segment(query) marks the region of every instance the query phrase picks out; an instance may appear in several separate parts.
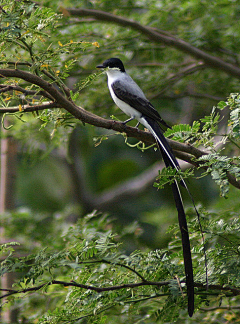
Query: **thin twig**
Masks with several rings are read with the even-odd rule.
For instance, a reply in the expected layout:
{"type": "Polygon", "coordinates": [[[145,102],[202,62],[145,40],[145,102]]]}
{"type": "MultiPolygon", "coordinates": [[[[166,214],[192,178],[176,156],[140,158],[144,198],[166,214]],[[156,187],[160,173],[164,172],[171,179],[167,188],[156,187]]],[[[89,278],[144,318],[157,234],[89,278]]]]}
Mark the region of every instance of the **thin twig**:
{"type": "MultiPolygon", "coordinates": [[[[159,287],[168,285],[171,281],[153,282],[149,281],[134,283],[125,284],[113,286],[105,287],[98,287],[90,285],[82,284],[78,283],[74,281],[68,282],[57,280],[50,281],[52,282],[42,284],[38,286],[16,290],[8,289],[10,290],[4,289],[4,291],[9,291],[8,292],[8,293],[1,296],[0,295],[0,299],[2,299],[15,294],[24,293],[35,291],[39,290],[45,286],[56,285],[62,285],[66,287],[70,286],[95,291],[99,293],[101,292],[118,290],[122,289],[131,288],[137,288],[137,287],[150,285],[151,286],[159,286],[159,287]]],[[[1,288],[0,291],[3,291],[1,288]]]]}
{"type": "MultiPolygon", "coordinates": [[[[95,291],[99,293],[107,291],[111,291],[130,288],[135,288],[143,286],[156,286],[160,287],[169,285],[172,281],[172,280],[156,282],[154,281],[143,281],[135,283],[131,283],[113,286],[103,287],[99,287],[78,283],[74,281],[69,282],[58,280],[52,280],[51,282],[47,282],[38,286],[27,288],[17,290],[9,289],[0,289],[0,291],[7,291],[8,293],[1,296],[0,295],[0,299],[16,294],[31,292],[39,290],[45,286],[58,285],[62,285],[66,287],[70,286],[83,289],[95,291]]],[[[217,285],[211,285],[211,283],[208,287],[209,290],[226,291],[224,292],[231,291],[232,296],[236,296],[240,295],[240,288],[235,288],[227,286],[217,285]]],[[[207,286],[200,283],[195,283],[194,286],[203,289],[207,286]]],[[[209,291],[204,293],[207,294],[213,294],[209,291]]],[[[181,281],[182,283],[186,281],[181,281]]]]}
{"type": "Polygon", "coordinates": [[[22,105],[21,110],[20,112],[19,106],[15,106],[6,108],[0,108],[0,113],[4,113],[25,112],[31,112],[43,110],[47,109],[60,108],[61,108],[61,106],[55,102],[45,102],[41,104],[29,105],[22,105]]]}
{"type": "Polygon", "coordinates": [[[46,91],[40,90],[41,91],[33,90],[28,90],[18,85],[0,85],[0,93],[2,93],[10,91],[17,91],[22,92],[25,96],[30,95],[43,96],[49,99],[53,100],[53,97],[49,95],[46,91]]]}

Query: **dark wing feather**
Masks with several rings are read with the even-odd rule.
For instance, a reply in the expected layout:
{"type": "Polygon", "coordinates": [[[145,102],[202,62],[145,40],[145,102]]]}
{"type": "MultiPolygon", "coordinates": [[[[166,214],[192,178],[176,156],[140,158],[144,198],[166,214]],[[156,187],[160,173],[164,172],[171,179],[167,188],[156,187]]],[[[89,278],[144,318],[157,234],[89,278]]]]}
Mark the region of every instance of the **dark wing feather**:
{"type": "Polygon", "coordinates": [[[122,85],[121,81],[115,81],[112,85],[113,90],[116,96],[121,100],[125,102],[131,106],[131,107],[136,109],[140,112],[141,112],[143,116],[146,116],[151,118],[157,121],[164,126],[168,128],[170,128],[170,127],[161,117],[157,111],[153,106],[146,98],[142,98],[127,91],[127,89],[122,85]]]}

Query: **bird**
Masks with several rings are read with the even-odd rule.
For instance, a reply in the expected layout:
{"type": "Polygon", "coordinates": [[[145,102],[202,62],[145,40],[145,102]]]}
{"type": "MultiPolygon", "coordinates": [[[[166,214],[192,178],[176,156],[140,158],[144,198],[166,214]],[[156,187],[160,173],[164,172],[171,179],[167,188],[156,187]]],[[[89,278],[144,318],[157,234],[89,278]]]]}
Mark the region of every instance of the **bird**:
{"type": "MultiPolygon", "coordinates": [[[[123,125],[134,119],[138,121],[137,127],[141,123],[154,137],[160,151],[166,167],[171,167],[177,171],[181,170],[179,164],[170,146],[163,133],[163,127],[169,128],[170,126],[163,120],[158,112],[146,97],[142,90],[126,71],[123,62],[118,58],[109,58],[99,65],[97,67],[105,70],[108,80],[108,87],[112,98],[116,105],[130,118],[124,121],[123,125]]],[[[174,199],[178,215],[178,219],[181,235],[186,280],[188,303],[188,313],[191,318],[194,311],[194,283],[192,259],[190,242],[188,229],[184,207],[178,180],[175,180],[171,185],[174,199]]],[[[189,191],[185,181],[181,179],[180,184],[189,191]]]]}

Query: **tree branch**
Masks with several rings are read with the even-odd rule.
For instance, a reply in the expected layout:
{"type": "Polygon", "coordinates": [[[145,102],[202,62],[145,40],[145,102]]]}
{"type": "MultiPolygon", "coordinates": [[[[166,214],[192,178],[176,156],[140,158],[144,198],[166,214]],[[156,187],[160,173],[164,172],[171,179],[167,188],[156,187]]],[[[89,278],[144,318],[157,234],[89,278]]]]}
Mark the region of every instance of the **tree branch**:
{"type": "MultiPolygon", "coordinates": [[[[75,117],[80,120],[91,125],[107,129],[111,129],[117,132],[126,133],[128,137],[133,137],[140,141],[142,141],[150,144],[155,143],[153,136],[148,132],[142,131],[138,128],[132,127],[125,125],[121,122],[116,121],[112,120],[108,120],[98,116],[76,105],[75,103],[68,99],[55,88],[54,85],[44,80],[38,76],[25,71],[9,69],[0,69],[0,77],[10,77],[19,78],[36,85],[40,87],[49,94],[55,99],[55,104],[57,107],[61,107],[65,109],[75,117]]],[[[185,152],[194,156],[199,157],[206,153],[189,145],[184,144],[176,142],[172,140],[168,140],[171,146],[175,150],[185,152]]],[[[4,107],[0,112],[6,112],[4,107]]]]}
{"type": "MultiPolygon", "coordinates": [[[[22,105],[22,111],[20,112],[31,112],[43,110],[47,109],[60,108],[61,108],[61,106],[54,102],[43,102],[42,104],[30,105],[22,105]]],[[[4,108],[0,108],[0,113],[10,113],[19,112],[19,106],[14,106],[12,107],[4,108]]]]}
{"type": "MultiPolygon", "coordinates": [[[[125,125],[121,122],[116,121],[112,120],[108,120],[98,116],[78,106],[72,101],[68,99],[54,87],[54,85],[44,80],[38,76],[25,71],[23,71],[16,69],[0,69],[0,77],[8,77],[19,78],[33,84],[37,85],[53,97],[57,106],[65,109],[75,117],[85,123],[87,123],[97,127],[114,130],[114,131],[127,134],[127,136],[136,138],[137,140],[152,144],[155,143],[153,136],[148,132],[141,131],[140,129],[132,127],[125,125]]],[[[188,145],[169,140],[169,142],[173,149],[178,150],[194,155],[195,157],[199,157],[206,153],[202,151],[192,147],[188,145]]],[[[0,108],[0,112],[4,112],[5,110],[0,108]]]]}
{"type": "MultiPolygon", "coordinates": [[[[65,287],[69,287],[70,286],[94,291],[98,293],[109,291],[113,291],[122,289],[142,287],[143,286],[154,286],[161,287],[166,286],[172,283],[172,280],[155,282],[156,281],[147,281],[147,280],[135,283],[131,283],[119,285],[104,287],[100,287],[89,285],[78,283],[74,281],[69,282],[58,280],[52,280],[51,282],[47,282],[42,284],[38,286],[27,288],[17,290],[11,289],[0,289],[0,291],[4,291],[8,293],[0,296],[0,300],[1,299],[8,297],[12,295],[23,293],[38,291],[46,286],[57,285],[61,285],[65,287]]],[[[199,283],[195,283],[194,286],[198,288],[203,289],[206,291],[206,294],[211,294],[209,290],[225,291],[225,292],[229,291],[231,294],[231,296],[236,296],[240,295],[240,288],[234,288],[229,286],[215,285],[208,285],[208,292],[206,289],[206,285],[199,283]]],[[[181,281],[181,283],[185,283],[185,281],[181,281]]]]}
{"type": "MultiPolygon", "coordinates": [[[[53,97],[49,95],[46,91],[39,91],[31,90],[27,90],[15,84],[11,85],[0,85],[0,93],[2,93],[12,91],[18,91],[22,93],[27,96],[28,95],[32,95],[41,96],[41,95],[51,100],[53,100],[53,97]]],[[[6,107],[5,109],[7,109],[6,107]]],[[[7,112],[6,110],[5,112],[7,112]]]]}
{"type": "Polygon", "coordinates": [[[97,20],[116,24],[125,27],[123,28],[129,27],[138,31],[152,40],[158,43],[163,43],[169,46],[174,47],[194,57],[203,61],[212,68],[220,69],[228,74],[233,76],[240,79],[240,68],[232,64],[226,62],[220,58],[214,56],[209,54],[202,50],[195,47],[183,40],[179,39],[168,33],[159,29],[150,27],[144,26],[137,22],[133,20],[128,19],[106,12],[98,10],[88,9],[78,8],[80,9],[72,8],[68,8],[64,10],[66,10],[73,16],[82,16],[84,17],[89,16],[93,17],[97,20]]]}
{"type": "Polygon", "coordinates": [[[154,282],[148,281],[143,281],[136,283],[132,283],[113,286],[105,287],[98,287],[90,285],[82,284],[78,283],[74,281],[68,282],[56,280],[50,281],[52,282],[42,284],[38,286],[22,289],[17,290],[9,289],[0,289],[0,291],[5,291],[9,292],[5,294],[0,296],[0,299],[2,299],[15,294],[37,291],[41,289],[45,286],[56,285],[62,285],[65,287],[71,286],[84,289],[91,290],[98,292],[98,293],[106,291],[112,291],[127,288],[137,288],[137,287],[150,285],[155,286],[159,286],[159,287],[168,285],[171,281],[154,282]]]}
{"type": "MultiPolygon", "coordinates": [[[[63,82],[59,82],[50,72],[45,69],[41,68],[41,72],[51,80],[53,81],[63,90],[67,97],[70,97],[70,90],[63,82]]],[[[33,65],[33,63],[27,62],[20,62],[11,61],[7,62],[0,62],[0,64],[3,64],[14,65],[15,69],[17,69],[17,66],[27,66],[32,67],[33,65]]],[[[29,94],[31,91],[30,89],[29,94]]],[[[31,52],[31,47],[30,50],[31,52]]],[[[26,89],[25,92],[27,91],[26,89]]],[[[51,99],[53,98],[48,98],[51,99]]],[[[20,89],[19,91],[21,91],[20,89]]]]}
{"type": "MultiPolygon", "coordinates": [[[[54,85],[44,80],[40,77],[25,71],[23,71],[16,69],[0,69],[0,77],[19,78],[30,83],[38,86],[48,94],[54,98],[56,102],[52,103],[56,107],[61,107],[65,109],[70,113],[76,118],[80,120],[84,123],[87,123],[97,127],[114,130],[114,131],[127,134],[127,136],[136,138],[137,140],[152,144],[155,143],[155,140],[151,133],[143,131],[137,128],[131,127],[119,122],[112,120],[108,120],[98,116],[78,106],[72,101],[64,96],[54,85]]],[[[198,158],[206,154],[207,153],[188,144],[181,143],[168,139],[169,144],[175,152],[176,156],[194,165],[198,165],[193,159],[193,157],[198,158]]],[[[230,183],[237,188],[240,189],[240,181],[237,181],[232,175],[228,174],[228,178],[230,183]]],[[[0,112],[5,110],[0,110],[0,112]]]]}

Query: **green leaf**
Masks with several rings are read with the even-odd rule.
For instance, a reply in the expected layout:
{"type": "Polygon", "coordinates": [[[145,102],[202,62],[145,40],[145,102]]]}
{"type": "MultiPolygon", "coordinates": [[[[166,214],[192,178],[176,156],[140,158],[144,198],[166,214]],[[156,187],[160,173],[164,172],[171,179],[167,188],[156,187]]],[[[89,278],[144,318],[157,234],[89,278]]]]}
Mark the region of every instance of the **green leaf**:
{"type": "Polygon", "coordinates": [[[227,107],[227,103],[225,101],[221,101],[217,104],[217,108],[221,110],[225,109],[227,107]]]}

